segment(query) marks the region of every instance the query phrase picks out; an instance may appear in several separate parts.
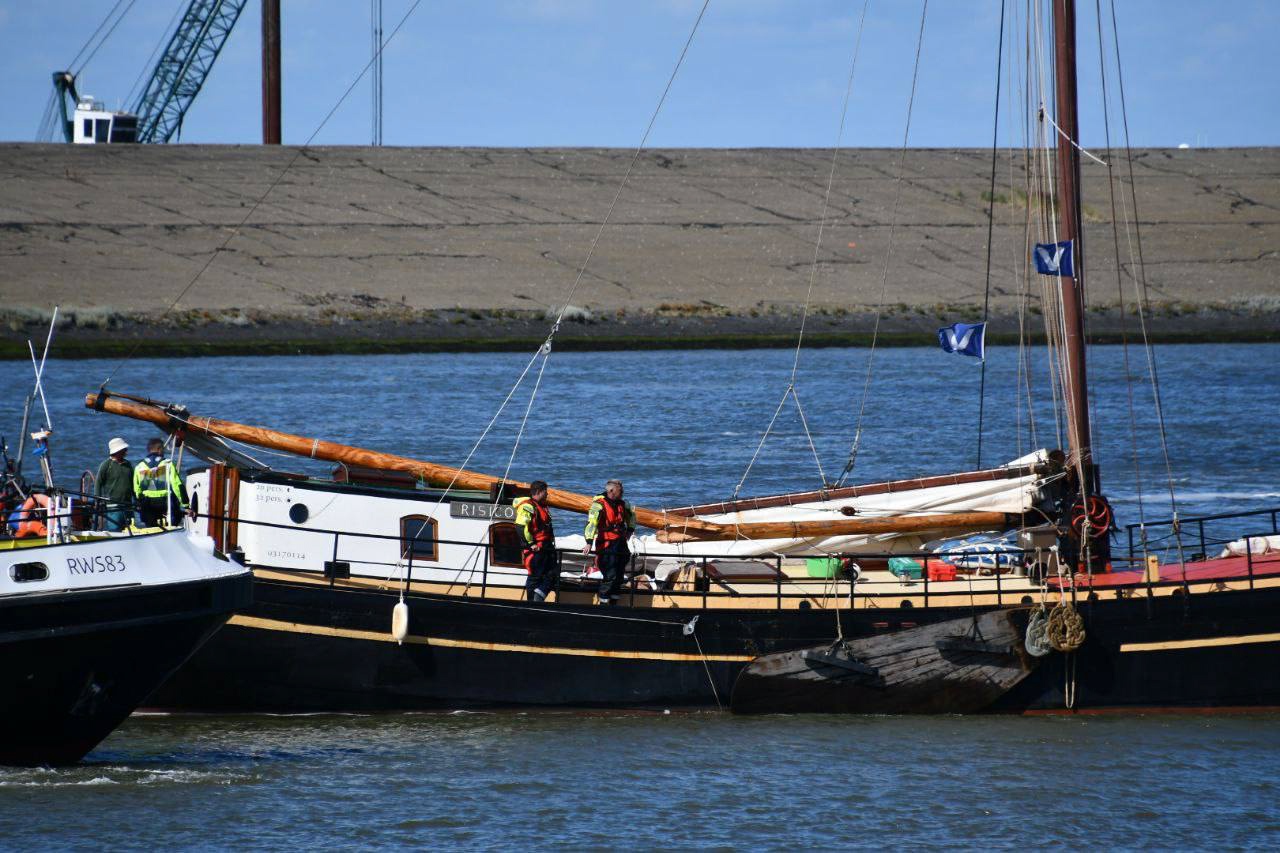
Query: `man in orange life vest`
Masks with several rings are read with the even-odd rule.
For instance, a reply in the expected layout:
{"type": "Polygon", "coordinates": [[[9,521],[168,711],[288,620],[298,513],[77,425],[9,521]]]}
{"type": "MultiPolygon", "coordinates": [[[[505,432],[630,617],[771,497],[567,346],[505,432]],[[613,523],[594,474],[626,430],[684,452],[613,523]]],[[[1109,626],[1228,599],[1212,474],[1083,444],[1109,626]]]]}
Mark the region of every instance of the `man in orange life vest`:
{"type": "Polygon", "coordinates": [[[530,483],[530,496],[517,498],[513,503],[516,514],[516,523],[521,532],[523,540],[522,562],[528,573],[526,591],[528,599],[535,602],[542,602],[555,586],[559,575],[559,563],[555,549],[554,531],[549,511],[546,505],[548,487],[546,481],[536,480],[530,483]]]}
{"type": "Polygon", "coordinates": [[[600,605],[608,605],[616,601],[631,554],[627,543],[636,529],[636,516],[632,505],[623,499],[623,484],[617,480],[608,480],[603,494],[595,497],[591,505],[584,535],[587,541],[583,554],[590,553],[593,542],[597,553],[597,565],[602,575],[598,596],[600,605]]]}

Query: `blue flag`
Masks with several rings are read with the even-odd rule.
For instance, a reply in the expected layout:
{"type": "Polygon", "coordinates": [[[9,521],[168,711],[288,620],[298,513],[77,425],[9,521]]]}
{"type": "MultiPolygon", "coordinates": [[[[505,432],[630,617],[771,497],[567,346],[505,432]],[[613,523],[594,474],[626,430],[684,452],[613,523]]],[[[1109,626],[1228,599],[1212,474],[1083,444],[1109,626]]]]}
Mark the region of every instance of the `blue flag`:
{"type": "Polygon", "coordinates": [[[951,326],[938,329],[939,344],[945,352],[974,357],[981,359],[985,358],[985,336],[986,322],[975,324],[956,323],[951,326]]]}
{"type": "Polygon", "coordinates": [[[1064,241],[1059,243],[1036,244],[1033,254],[1036,269],[1041,275],[1074,277],[1073,262],[1073,241],[1064,241]]]}

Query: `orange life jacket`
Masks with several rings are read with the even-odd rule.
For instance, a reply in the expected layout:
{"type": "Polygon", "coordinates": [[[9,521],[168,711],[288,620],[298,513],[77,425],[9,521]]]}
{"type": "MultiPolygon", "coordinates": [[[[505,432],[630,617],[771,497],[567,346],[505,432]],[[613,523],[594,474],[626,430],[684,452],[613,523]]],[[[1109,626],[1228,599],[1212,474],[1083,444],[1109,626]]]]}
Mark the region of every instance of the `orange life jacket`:
{"type": "Polygon", "coordinates": [[[627,518],[628,514],[625,500],[620,500],[615,503],[603,496],[599,498],[602,509],[597,531],[597,549],[608,548],[619,540],[625,540],[628,531],[627,518]]]}
{"type": "Polygon", "coordinates": [[[534,558],[538,551],[533,550],[533,546],[545,547],[549,545],[554,548],[554,534],[549,509],[530,498],[519,498],[513,504],[518,512],[523,506],[528,505],[532,511],[529,522],[529,532],[533,539],[533,543],[522,542],[522,563],[527,573],[531,572],[534,558]]]}
{"type": "Polygon", "coordinates": [[[524,505],[529,505],[532,510],[529,527],[535,545],[544,545],[554,540],[554,535],[552,523],[549,511],[546,507],[530,498],[522,498],[515,503],[517,510],[524,505]]]}

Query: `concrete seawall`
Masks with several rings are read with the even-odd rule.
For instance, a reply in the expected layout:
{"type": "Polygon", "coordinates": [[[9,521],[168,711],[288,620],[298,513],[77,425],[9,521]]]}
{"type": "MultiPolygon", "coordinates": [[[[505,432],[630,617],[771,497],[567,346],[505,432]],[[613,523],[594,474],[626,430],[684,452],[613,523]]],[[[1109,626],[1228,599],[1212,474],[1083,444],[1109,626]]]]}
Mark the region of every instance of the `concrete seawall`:
{"type": "MultiPolygon", "coordinates": [[[[0,144],[0,348],[12,355],[57,304],[68,315],[60,346],[65,354],[110,353],[143,341],[147,351],[271,351],[522,347],[546,334],[548,312],[568,300],[575,306],[562,338],[569,346],[707,344],[765,345],[792,341],[812,273],[814,343],[856,343],[867,337],[878,304],[890,342],[924,342],[939,324],[979,316],[986,292],[990,151],[910,150],[900,170],[896,150],[840,151],[821,250],[812,262],[832,152],[824,150],[666,150],[643,154],[575,291],[574,282],[631,159],[628,150],[269,148],[257,146],[89,146],[0,144]]],[[[1280,149],[1138,150],[1133,165],[1154,333],[1161,339],[1280,339],[1280,149]]],[[[1118,277],[1107,168],[1084,165],[1091,333],[1103,341],[1137,328],[1132,315],[1123,323],[1118,305],[1135,303],[1132,214],[1126,184],[1115,184],[1121,269],[1118,277]]],[[[996,186],[990,298],[995,336],[1017,336],[1020,305],[1038,316],[1042,282],[1034,277],[1023,300],[1024,227],[1029,201],[1023,189],[1021,153],[1001,152],[996,186]]],[[[1117,152],[1112,172],[1127,179],[1128,166],[1117,152]]]]}

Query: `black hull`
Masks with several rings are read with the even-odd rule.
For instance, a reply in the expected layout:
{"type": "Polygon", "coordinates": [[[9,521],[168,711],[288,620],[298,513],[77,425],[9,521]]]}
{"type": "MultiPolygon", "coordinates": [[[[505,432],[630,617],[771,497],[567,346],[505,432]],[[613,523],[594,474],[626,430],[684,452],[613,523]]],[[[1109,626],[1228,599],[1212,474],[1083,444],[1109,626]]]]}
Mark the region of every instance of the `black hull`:
{"type": "Polygon", "coordinates": [[[233,610],[246,607],[253,587],[247,575],[158,586],[122,587],[5,599],[0,606],[0,764],[31,766],[75,763],[103,740],[228,619],[233,610]]]}
{"type": "MultiPolygon", "coordinates": [[[[226,627],[152,698],[156,707],[211,711],[377,711],[508,706],[626,707],[710,707],[727,704],[737,674],[756,656],[829,643],[834,635],[834,615],[829,611],[782,609],[599,609],[562,605],[540,606],[442,596],[410,595],[410,639],[400,646],[389,639],[394,593],[258,579],[253,607],[226,627]],[[698,619],[693,635],[682,629],[696,615],[698,619]]],[[[1079,603],[1089,634],[1083,648],[1070,657],[1054,653],[1024,680],[984,711],[1013,712],[1065,710],[1068,667],[1075,666],[1075,709],[1246,707],[1280,706],[1280,587],[1245,591],[1101,600],[1079,603]]],[[[968,609],[934,608],[862,610],[842,613],[845,636],[854,639],[957,618],[968,609]]]]}

